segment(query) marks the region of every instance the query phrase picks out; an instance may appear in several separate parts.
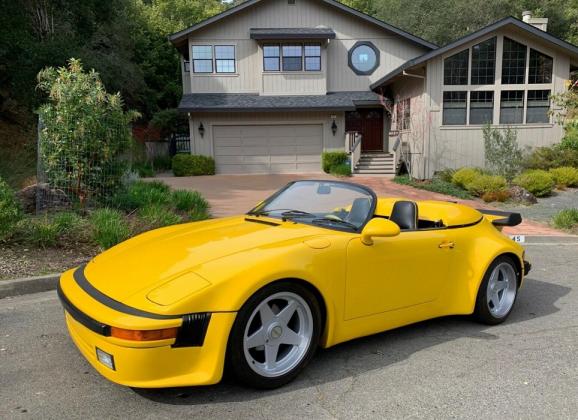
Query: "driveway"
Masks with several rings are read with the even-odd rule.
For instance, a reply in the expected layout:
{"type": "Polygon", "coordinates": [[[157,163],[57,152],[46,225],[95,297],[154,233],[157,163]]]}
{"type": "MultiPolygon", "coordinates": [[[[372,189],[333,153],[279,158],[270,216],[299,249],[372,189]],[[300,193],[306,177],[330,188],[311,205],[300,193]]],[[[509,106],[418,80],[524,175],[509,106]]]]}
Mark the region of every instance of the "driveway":
{"type": "MultiPolygon", "coordinates": [[[[260,175],[224,175],[189,177],[183,177],[161,176],[156,179],[164,182],[176,189],[198,190],[209,202],[213,216],[222,217],[244,213],[252,208],[258,203],[289,182],[302,179],[339,179],[330,175],[316,173],[314,174],[282,174],[260,175]]],[[[370,177],[356,176],[345,180],[365,185],[373,189],[379,197],[403,197],[416,200],[447,200],[460,202],[478,208],[494,208],[478,200],[462,200],[454,197],[418,189],[409,186],[396,184],[389,177],[370,177]]],[[[543,236],[566,236],[563,232],[550,228],[544,224],[525,219],[521,225],[511,228],[507,228],[503,231],[509,234],[543,236]]]]}

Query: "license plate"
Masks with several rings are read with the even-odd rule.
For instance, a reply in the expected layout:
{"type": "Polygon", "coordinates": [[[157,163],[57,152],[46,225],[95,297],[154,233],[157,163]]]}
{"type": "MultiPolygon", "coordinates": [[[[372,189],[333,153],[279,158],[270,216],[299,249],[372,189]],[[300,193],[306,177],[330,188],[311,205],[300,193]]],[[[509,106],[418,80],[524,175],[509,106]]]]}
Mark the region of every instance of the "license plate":
{"type": "Polygon", "coordinates": [[[510,238],[514,241],[520,243],[524,243],[525,241],[525,235],[510,235],[510,238]]]}

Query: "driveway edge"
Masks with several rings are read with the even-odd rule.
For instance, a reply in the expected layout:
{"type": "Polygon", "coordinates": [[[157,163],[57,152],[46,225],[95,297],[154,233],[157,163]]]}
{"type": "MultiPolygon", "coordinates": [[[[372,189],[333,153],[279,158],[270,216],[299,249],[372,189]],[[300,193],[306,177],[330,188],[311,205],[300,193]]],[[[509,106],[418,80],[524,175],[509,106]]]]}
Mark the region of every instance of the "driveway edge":
{"type": "Polygon", "coordinates": [[[9,280],[0,280],[0,299],[16,296],[53,290],[55,290],[57,286],[60,274],[52,274],[48,275],[9,280]]]}

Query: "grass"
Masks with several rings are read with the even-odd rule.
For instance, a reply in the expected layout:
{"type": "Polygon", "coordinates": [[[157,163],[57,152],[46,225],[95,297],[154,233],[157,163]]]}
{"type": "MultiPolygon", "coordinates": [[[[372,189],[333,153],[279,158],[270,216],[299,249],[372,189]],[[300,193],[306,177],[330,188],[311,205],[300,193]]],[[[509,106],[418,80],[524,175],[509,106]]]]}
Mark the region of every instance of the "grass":
{"type": "Polygon", "coordinates": [[[156,204],[149,205],[139,210],[138,215],[142,222],[150,229],[158,228],[176,224],[183,222],[183,218],[170,209],[166,207],[156,204]]]}
{"type": "Polygon", "coordinates": [[[153,181],[149,182],[141,181],[136,181],[123,190],[118,193],[111,199],[112,207],[129,212],[151,205],[168,205],[171,201],[171,191],[169,186],[159,181],[153,181]]]}
{"type": "Polygon", "coordinates": [[[172,194],[172,201],[174,206],[177,210],[185,212],[207,210],[208,208],[208,202],[203,198],[201,194],[196,191],[176,190],[172,194]]]}
{"type": "Polygon", "coordinates": [[[578,226],[578,208],[567,208],[569,209],[564,209],[557,213],[553,218],[553,223],[556,228],[565,229],[572,229],[578,226]]]}
{"type": "Polygon", "coordinates": [[[467,191],[457,186],[438,177],[434,177],[432,180],[418,181],[410,179],[408,175],[402,175],[394,177],[393,181],[399,184],[411,186],[415,188],[422,189],[427,191],[439,193],[456,197],[462,199],[470,199],[473,197],[467,191]]]}
{"type": "Polygon", "coordinates": [[[90,220],[92,231],[93,240],[103,249],[107,249],[129,238],[132,232],[130,226],[125,217],[120,211],[115,209],[104,208],[93,211],[90,216],[90,220]]]}

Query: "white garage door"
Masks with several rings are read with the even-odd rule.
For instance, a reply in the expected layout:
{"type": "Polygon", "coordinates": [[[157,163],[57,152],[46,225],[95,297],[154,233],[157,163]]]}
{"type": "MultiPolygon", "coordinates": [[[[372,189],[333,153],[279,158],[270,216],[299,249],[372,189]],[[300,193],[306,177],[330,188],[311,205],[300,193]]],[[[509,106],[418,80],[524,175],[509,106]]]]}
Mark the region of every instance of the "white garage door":
{"type": "Polygon", "coordinates": [[[319,125],[255,125],[213,126],[214,155],[216,164],[217,173],[252,173],[317,172],[321,171],[321,159],[323,126],[319,125]]]}

